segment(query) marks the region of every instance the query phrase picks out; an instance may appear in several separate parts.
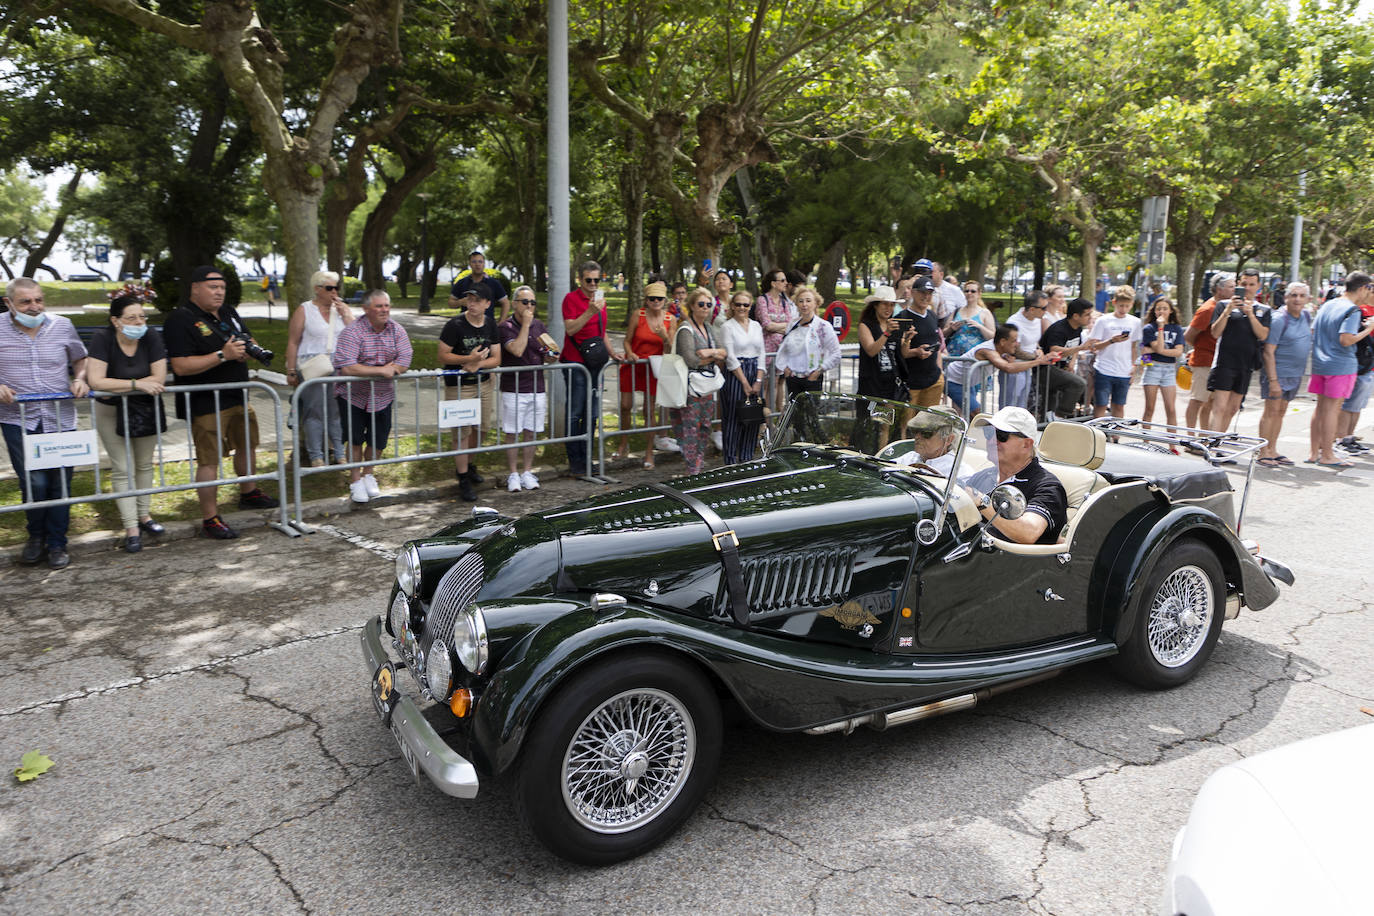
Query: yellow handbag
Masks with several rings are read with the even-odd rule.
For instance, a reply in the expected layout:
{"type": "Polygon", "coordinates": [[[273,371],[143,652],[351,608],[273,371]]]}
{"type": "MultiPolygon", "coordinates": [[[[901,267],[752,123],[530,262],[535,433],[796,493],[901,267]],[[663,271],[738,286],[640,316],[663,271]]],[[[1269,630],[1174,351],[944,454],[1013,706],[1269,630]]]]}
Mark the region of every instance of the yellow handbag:
{"type": "Polygon", "coordinates": [[[1191,368],[1185,363],[1179,362],[1176,372],[1176,380],[1179,388],[1190,389],[1192,384],[1192,373],[1191,368]]]}

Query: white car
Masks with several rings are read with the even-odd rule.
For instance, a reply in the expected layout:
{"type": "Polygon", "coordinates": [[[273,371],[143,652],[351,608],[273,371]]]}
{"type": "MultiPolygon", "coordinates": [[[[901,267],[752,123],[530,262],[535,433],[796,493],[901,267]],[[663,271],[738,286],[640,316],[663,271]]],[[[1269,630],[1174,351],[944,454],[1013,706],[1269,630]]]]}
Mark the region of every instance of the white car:
{"type": "Polygon", "coordinates": [[[1198,794],[1188,820],[1175,839],[1159,912],[1165,916],[1263,916],[1267,914],[1374,914],[1374,724],[1292,743],[1222,767],[1207,779],[1198,794]]]}

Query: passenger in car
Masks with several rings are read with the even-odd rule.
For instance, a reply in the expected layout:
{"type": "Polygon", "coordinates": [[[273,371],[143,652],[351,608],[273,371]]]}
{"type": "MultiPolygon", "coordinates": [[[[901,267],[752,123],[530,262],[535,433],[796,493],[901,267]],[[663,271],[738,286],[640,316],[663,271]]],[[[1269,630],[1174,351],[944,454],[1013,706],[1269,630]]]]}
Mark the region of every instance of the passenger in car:
{"type": "Polygon", "coordinates": [[[992,526],[1001,537],[1020,544],[1055,544],[1067,523],[1067,497],[1063,486],[1056,476],[1042,467],[1037,457],[1034,437],[1036,430],[1035,418],[1024,408],[1004,407],[991,417],[978,417],[973,426],[982,425],[995,441],[996,464],[992,474],[980,472],[969,479],[965,488],[977,504],[980,514],[986,520],[995,519],[992,526]],[[1026,500],[1026,511],[1017,519],[997,517],[983,488],[991,489],[994,482],[998,485],[1009,485],[1020,491],[1026,500]]]}
{"type": "Polygon", "coordinates": [[[946,477],[953,473],[955,460],[954,445],[959,435],[959,426],[955,418],[939,412],[922,410],[906,424],[907,435],[913,439],[913,450],[896,458],[895,463],[903,465],[924,464],[946,477]]]}

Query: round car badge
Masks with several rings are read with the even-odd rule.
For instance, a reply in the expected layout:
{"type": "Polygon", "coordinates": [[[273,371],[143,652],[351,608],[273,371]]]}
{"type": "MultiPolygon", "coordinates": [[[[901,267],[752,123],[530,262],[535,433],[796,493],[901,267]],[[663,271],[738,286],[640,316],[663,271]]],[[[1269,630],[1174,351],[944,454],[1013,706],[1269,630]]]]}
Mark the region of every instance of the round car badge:
{"type": "Polygon", "coordinates": [[[929,545],[934,543],[938,537],[938,529],[934,521],[930,519],[922,519],[917,523],[916,530],[916,536],[918,541],[923,545],[929,545]]]}
{"type": "Polygon", "coordinates": [[[843,341],[851,326],[851,317],[848,305],[839,299],[829,304],[824,313],[824,319],[832,326],[839,340],[843,341]]]}
{"type": "Polygon", "coordinates": [[[651,579],[644,590],[645,594],[650,596],[654,596],[658,595],[660,589],[659,584],[656,579],[651,579]]]}

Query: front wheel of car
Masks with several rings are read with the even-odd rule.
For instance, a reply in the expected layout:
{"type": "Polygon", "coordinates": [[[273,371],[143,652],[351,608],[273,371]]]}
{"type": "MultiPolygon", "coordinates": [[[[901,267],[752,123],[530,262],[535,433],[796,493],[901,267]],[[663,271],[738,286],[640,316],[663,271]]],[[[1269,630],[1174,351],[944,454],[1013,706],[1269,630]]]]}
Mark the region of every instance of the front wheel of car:
{"type": "Polygon", "coordinates": [[[1225,579],[1220,563],[1212,550],[1196,540],[1184,540],[1171,546],[1156,565],[1141,591],[1129,636],[1115,660],[1117,672],[1126,679],[1148,689],[1168,689],[1187,682],[1197,673],[1210,655],[1219,636],[1224,615],[1225,579]]]}
{"type": "Polygon", "coordinates": [[[571,677],[538,715],[523,752],[517,776],[516,801],[523,821],[541,842],[561,857],[584,865],[605,865],[641,855],[671,835],[694,810],[716,776],[721,746],[721,709],[709,682],[689,664],[669,657],[655,655],[607,660],[571,677]]]}

